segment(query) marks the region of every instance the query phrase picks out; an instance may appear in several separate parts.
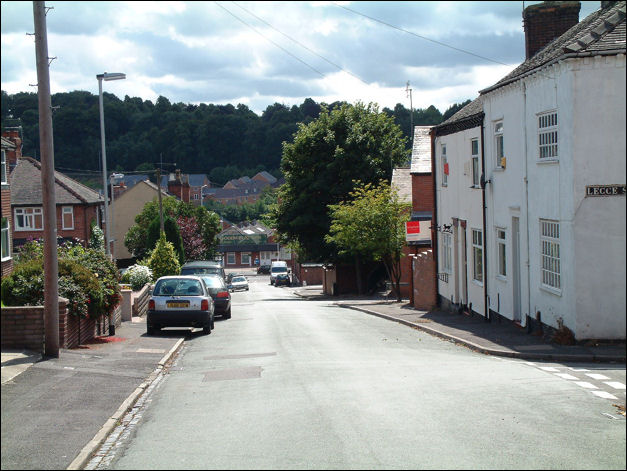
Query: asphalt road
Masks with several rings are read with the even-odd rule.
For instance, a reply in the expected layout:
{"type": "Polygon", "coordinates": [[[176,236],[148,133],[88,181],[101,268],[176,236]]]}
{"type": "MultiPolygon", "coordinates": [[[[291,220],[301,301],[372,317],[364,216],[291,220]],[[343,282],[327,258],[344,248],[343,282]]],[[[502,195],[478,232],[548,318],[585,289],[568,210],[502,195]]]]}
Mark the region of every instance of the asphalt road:
{"type": "MultiPolygon", "coordinates": [[[[625,469],[625,420],[607,417],[616,412],[610,401],[592,395],[579,386],[528,362],[485,356],[411,328],[359,312],[336,307],[328,301],[303,301],[286,288],[270,287],[267,277],[251,277],[251,291],[233,293],[233,315],[231,320],[217,320],[213,334],[189,338],[167,376],[155,387],[134,424],[98,469],[524,469],[625,469]]],[[[615,373],[624,381],[624,367],[615,373]]]]}

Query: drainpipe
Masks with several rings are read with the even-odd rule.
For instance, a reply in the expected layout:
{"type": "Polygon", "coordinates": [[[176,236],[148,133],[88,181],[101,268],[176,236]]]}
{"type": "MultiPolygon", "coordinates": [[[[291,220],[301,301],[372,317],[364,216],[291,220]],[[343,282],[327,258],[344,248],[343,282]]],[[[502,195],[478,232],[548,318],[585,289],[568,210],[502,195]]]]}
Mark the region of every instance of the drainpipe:
{"type": "Polygon", "coordinates": [[[437,227],[438,223],[437,214],[437,171],[435,159],[435,129],[431,128],[430,132],[431,140],[431,169],[433,176],[433,202],[432,225],[431,233],[434,264],[435,272],[434,283],[435,287],[436,307],[440,307],[440,301],[438,285],[438,252],[437,227]]]}
{"type": "MultiPolygon", "coordinates": [[[[528,220],[529,216],[528,205],[528,173],[527,126],[526,118],[527,112],[526,82],[523,79],[522,83],[523,87],[523,121],[524,141],[523,145],[524,153],[524,175],[525,197],[525,208],[526,240],[526,256],[527,292],[528,305],[527,316],[530,316],[531,311],[530,308],[530,271],[529,248],[529,229],[530,225],[528,220]]],[[[528,318],[526,318],[526,323],[528,322],[528,318]]],[[[522,312],[521,314],[521,322],[522,320],[522,312]]]]}
{"type": "Polygon", "coordinates": [[[483,254],[484,280],[484,315],[486,323],[491,321],[488,303],[488,275],[487,252],[487,215],[485,181],[485,154],[484,137],[485,133],[484,120],[482,117],[481,124],[481,162],[482,174],[484,177],[484,184],[481,185],[482,189],[482,206],[483,228],[483,254]]]}

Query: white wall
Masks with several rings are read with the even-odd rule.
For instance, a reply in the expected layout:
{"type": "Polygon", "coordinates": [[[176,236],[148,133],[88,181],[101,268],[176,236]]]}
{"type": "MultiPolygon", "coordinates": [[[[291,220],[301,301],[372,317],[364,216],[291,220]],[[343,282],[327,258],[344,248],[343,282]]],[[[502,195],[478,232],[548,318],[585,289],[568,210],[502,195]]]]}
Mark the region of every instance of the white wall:
{"type": "MultiPolygon", "coordinates": [[[[510,272],[504,280],[496,277],[496,261],[495,226],[505,227],[510,235],[512,217],[520,216],[522,325],[526,314],[533,316],[539,311],[545,324],[557,327],[559,318],[580,338],[625,338],[625,196],[596,198],[585,198],[585,185],[625,184],[625,57],[573,59],[558,64],[522,80],[484,95],[486,163],[491,184],[486,187],[487,211],[488,288],[490,308],[513,320],[513,280],[510,272]],[[542,286],[541,263],[540,219],[557,220],[560,226],[561,289],[555,290],[542,286]],[[559,152],[558,161],[549,162],[538,159],[538,114],[551,110],[558,111],[559,152]],[[503,118],[505,130],[505,151],[507,166],[502,170],[495,168],[492,123],[503,118]]],[[[507,246],[508,262],[513,262],[511,236],[507,246]]]]}
{"type": "MultiPolygon", "coordinates": [[[[439,226],[450,225],[455,232],[451,235],[453,242],[453,258],[452,267],[448,277],[448,282],[438,280],[438,294],[454,303],[472,304],[472,310],[483,315],[485,306],[483,284],[473,280],[472,228],[483,230],[482,197],[481,187],[472,188],[471,139],[479,139],[479,151],[481,147],[481,127],[475,127],[470,129],[439,137],[435,139],[436,159],[436,193],[437,221],[439,226]],[[453,218],[457,218],[467,221],[466,230],[466,242],[467,264],[466,271],[468,292],[465,300],[463,294],[463,243],[461,234],[464,229],[460,226],[453,228],[453,218]],[[446,144],[449,167],[448,186],[442,186],[442,167],[441,150],[442,144],[446,144]]],[[[438,231],[438,273],[444,273],[442,254],[442,232],[438,231]]]]}

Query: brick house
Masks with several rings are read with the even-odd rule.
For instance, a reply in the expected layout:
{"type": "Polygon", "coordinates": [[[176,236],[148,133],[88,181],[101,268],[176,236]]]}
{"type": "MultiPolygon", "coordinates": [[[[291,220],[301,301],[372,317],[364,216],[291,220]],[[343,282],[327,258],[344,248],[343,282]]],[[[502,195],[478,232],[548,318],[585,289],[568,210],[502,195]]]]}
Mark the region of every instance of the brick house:
{"type": "Polygon", "coordinates": [[[12,234],[13,220],[11,212],[11,192],[10,181],[12,169],[10,165],[10,161],[16,161],[18,155],[21,155],[21,141],[18,143],[4,137],[1,138],[1,214],[2,220],[1,231],[1,273],[3,277],[9,274],[12,270],[12,234]]]}
{"type": "MultiPolygon", "coordinates": [[[[43,237],[43,220],[41,166],[40,162],[30,157],[22,157],[17,160],[17,164],[11,174],[11,208],[13,220],[13,247],[21,246],[30,239],[37,239],[43,237]]],[[[64,239],[77,239],[85,242],[89,240],[92,221],[99,225],[102,221],[103,199],[98,193],[61,173],[54,171],[55,187],[57,230],[58,237],[64,239]]]]}

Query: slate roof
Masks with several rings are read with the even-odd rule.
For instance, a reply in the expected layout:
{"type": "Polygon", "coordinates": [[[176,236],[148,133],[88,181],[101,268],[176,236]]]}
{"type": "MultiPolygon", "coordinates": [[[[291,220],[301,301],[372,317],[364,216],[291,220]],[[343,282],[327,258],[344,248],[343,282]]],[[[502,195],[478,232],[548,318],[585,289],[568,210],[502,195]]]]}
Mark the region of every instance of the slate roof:
{"type": "Polygon", "coordinates": [[[484,115],[481,97],[478,97],[474,100],[465,106],[447,120],[434,127],[436,135],[440,136],[450,134],[481,125],[484,115]]]}
{"type": "Polygon", "coordinates": [[[431,173],[431,138],[430,136],[431,126],[414,126],[414,134],[410,172],[411,174],[420,173],[431,173]]]}
{"type": "Polygon", "coordinates": [[[624,54],[626,49],[625,30],[626,2],[620,1],[609,7],[600,9],[590,15],[544,47],[533,56],[524,62],[509,74],[492,86],[480,91],[481,95],[515,81],[540,69],[565,58],[592,56],[602,54],[607,55],[624,54]]]}
{"type": "Polygon", "coordinates": [[[271,184],[277,183],[277,179],[267,171],[261,171],[256,174],[256,175],[251,178],[254,180],[259,180],[259,178],[263,179],[267,181],[271,184]]]}
{"type": "MultiPolygon", "coordinates": [[[[41,205],[43,201],[42,193],[41,172],[41,165],[39,161],[29,157],[21,157],[18,162],[13,172],[11,182],[11,201],[12,205],[41,205]]],[[[99,193],[76,181],[59,172],[55,171],[55,194],[56,204],[93,204],[102,203],[103,200],[99,193]]]]}

